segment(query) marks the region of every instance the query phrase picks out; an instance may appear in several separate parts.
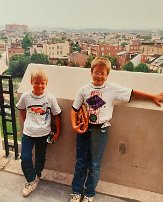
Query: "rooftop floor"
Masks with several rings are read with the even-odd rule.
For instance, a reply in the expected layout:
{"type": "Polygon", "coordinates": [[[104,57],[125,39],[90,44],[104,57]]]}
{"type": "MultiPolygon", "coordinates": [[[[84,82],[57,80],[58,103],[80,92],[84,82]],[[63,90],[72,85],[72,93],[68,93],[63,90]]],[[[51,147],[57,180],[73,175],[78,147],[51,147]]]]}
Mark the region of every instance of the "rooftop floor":
{"type": "MultiPolygon", "coordinates": [[[[24,183],[25,179],[22,173],[20,163],[20,159],[16,160],[14,158],[14,153],[10,152],[9,158],[5,158],[5,154],[3,151],[0,155],[0,202],[10,202],[8,201],[17,202],[22,202],[26,201],[35,202],[69,202],[69,196],[71,192],[71,186],[61,184],[53,182],[51,182],[47,179],[45,180],[41,180],[37,189],[33,192],[26,198],[22,196],[22,190],[24,183]]],[[[145,202],[163,202],[163,195],[143,190],[126,187],[121,185],[111,184],[111,182],[109,186],[111,191],[109,195],[97,193],[94,201],[97,202],[136,202],[140,201],[145,202]]]]}
{"type": "MultiPolygon", "coordinates": [[[[69,200],[69,196],[71,192],[71,187],[69,186],[56,183],[43,180],[40,181],[38,188],[27,197],[26,198],[22,196],[22,190],[24,183],[25,179],[23,175],[20,174],[20,160],[14,160],[14,154],[11,154],[9,158],[5,158],[3,153],[0,156],[0,201],[3,202],[10,202],[8,201],[17,202],[25,202],[23,201],[29,202],[27,201],[34,202],[68,202],[69,200]],[[17,166],[19,163],[19,169],[17,166]],[[17,168],[17,174],[16,171],[16,166],[17,168]]],[[[106,195],[97,193],[95,202],[96,201],[101,202],[122,202],[127,201],[121,199],[106,195]]]]}

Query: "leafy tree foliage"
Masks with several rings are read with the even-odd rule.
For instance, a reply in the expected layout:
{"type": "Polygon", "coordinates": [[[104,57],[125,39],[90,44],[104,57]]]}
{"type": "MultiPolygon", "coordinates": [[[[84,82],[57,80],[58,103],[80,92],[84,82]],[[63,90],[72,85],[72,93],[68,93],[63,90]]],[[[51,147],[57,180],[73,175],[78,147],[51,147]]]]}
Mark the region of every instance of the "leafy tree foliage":
{"type": "Polygon", "coordinates": [[[32,54],[31,59],[31,63],[48,64],[49,64],[49,61],[48,56],[42,53],[34,53],[36,54],[32,54]]]}
{"type": "Polygon", "coordinates": [[[1,40],[5,41],[6,44],[8,42],[8,40],[7,36],[1,36],[0,39],[3,39],[1,40]]]}
{"type": "Polygon", "coordinates": [[[129,62],[123,66],[123,69],[127,71],[142,72],[146,72],[147,73],[151,72],[147,65],[143,63],[141,63],[135,67],[134,66],[132,62],[129,62]]]}
{"type": "Polygon", "coordinates": [[[129,44],[126,42],[122,42],[121,45],[122,47],[126,47],[124,46],[129,44]]]}
{"type": "Polygon", "coordinates": [[[117,58],[116,57],[106,56],[102,56],[104,57],[108,59],[110,59],[108,60],[112,63],[111,64],[112,69],[117,69],[117,58]]]}
{"type": "Polygon", "coordinates": [[[74,43],[71,43],[70,52],[75,52],[76,51],[81,52],[81,49],[78,43],[78,42],[74,43]]]}
{"type": "Polygon", "coordinates": [[[142,63],[141,63],[133,69],[135,70],[133,71],[138,72],[144,72],[149,73],[150,71],[150,70],[146,64],[142,63]]]}
{"type": "Polygon", "coordinates": [[[68,61],[66,60],[62,60],[58,59],[56,63],[56,65],[63,66],[68,66],[68,61]]]}
{"type": "Polygon", "coordinates": [[[12,76],[13,77],[23,77],[25,71],[27,67],[30,62],[30,57],[22,55],[16,55],[12,57],[9,64],[9,67],[5,74],[8,74],[12,76]]]}
{"type": "Polygon", "coordinates": [[[84,67],[86,68],[90,68],[91,67],[91,63],[92,61],[95,57],[95,56],[91,54],[90,56],[89,54],[89,58],[88,56],[86,63],[84,67]]]}
{"type": "Polygon", "coordinates": [[[123,67],[124,70],[129,71],[134,71],[134,66],[132,62],[127,62],[129,63],[126,63],[123,67]]]}
{"type": "Polygon", "coordinates": [[[148,40],[147,41],[152,39],[152,38],[151,34],[146,36],[145,35],[144,40],[148,40]]]}
{"type": "Polygon", "coordinates": [[[34,63],[45,64],[49,64],[48,56],[43,54],[33,54],[32,56],[24,55],[15,55],[10,58],[9,68],[8,69],[5,73],[6,74],[8,74],[12,76],[13,77],[23,77],[24,74],[29,63],[34,63]]]}
{"type": "Polygon", "coordinates": [[[26,49],[25,50],[26,53],[32,45],[32,41],[31,37],[27,34],[26,34],[22,41],[22,48],[26,49]]]}

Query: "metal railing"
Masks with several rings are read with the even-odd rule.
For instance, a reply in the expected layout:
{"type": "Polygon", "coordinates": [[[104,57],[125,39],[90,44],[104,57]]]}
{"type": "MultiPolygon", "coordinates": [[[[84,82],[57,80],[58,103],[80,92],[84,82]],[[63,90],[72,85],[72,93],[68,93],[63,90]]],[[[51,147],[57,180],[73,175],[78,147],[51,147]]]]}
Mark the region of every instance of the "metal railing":
{"type": "Polygon", "coordinates": [[[6,157],[8,157],[10,148],[14,149],[15,153],[15,159],[17,159],[18,155],[18,151],[17,132],[16,122],[15,111],[14,97],[13,88],[13,84],[12,77],[9,75],[0,75],[0,106],[2,121],[2,132],[4,136],[4,142],[6,157]],[[14,143],[13,145],[9,143],[9,136],[12,137],[14,143]],[[10,132],[9,129],[9,125],[10,127],[10,132]]]}

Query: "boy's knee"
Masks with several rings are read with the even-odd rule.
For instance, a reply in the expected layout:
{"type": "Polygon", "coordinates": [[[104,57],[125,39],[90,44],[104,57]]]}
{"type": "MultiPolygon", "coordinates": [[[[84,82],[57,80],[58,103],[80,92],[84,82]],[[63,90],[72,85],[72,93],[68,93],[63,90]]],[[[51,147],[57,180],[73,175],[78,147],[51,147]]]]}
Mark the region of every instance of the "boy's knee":
{"type": "Polygon", "coordinates": [[[93,162],[91,166],[91,169],[94,170],[100,170],[100,164],[96,162],[93,162]]]}
{"type": "Polygon", "coordinates": [[[27,162],[32,161],[32,156],[28,154],[21,154],[21,156],[20,157],[23,162],[27,162]]]}

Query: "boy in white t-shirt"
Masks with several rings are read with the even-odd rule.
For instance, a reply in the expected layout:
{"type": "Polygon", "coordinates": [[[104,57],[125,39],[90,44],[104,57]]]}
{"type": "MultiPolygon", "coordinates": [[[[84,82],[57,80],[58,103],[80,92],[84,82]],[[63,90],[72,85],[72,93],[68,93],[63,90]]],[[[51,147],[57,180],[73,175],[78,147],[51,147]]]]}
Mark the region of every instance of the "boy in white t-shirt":
{"type": "Polygon", "coordinates": [[[25,184],[23,190],[23,196],[28,196],[32,191],[36,189],[38,183],[41,176],[41,173],[44,167],[45,161],[47,142],[47,138],[51,131],[51,114],[55,115],[56,132],[51,141],[55,141],[59,138],[61,125],[61,117],[60,119],[61,110],[57,102],[56,98],[45,90],[47,85],[48,79],[47,75],[42,69],[38,69],[33,71],[31,75],[31,85],[33,86],[33,90],[29,92],[24,93],[21,97],[19,101],[16,106],[19,110],[20,115],[24,123],[23,133],[22,137],[21,160],[21,167],[27,182],[25,184]],[[33,166],[32,158],[32,150],[35,145],[35,162],[33,166]]]}
{"type": "Polygon", "coordinates": [[[113,107],[113,101],[117,100],[126,102],[130,101],[131,97],[138,98],[145,98],[155,103],[160,106],[160,102],[163,101],[163,93],[156,95],[147,94],[139,91],[133,90],[129,88],[123,87],[113,83],[107,83],[106,81],[110,71],[111,65],[110,61],[107,59],[102,57],[98,57],[93,60],[91,64],[91,69],[92,83],[88,84],[84,86],[79,90],[77,94],[71,110],[71,119],[72,127],[77,134],[76,164],[75,168],[74,177],[72,183],[72,192],[70,202],[78,202],[82,200],[84,202],[92,202],[95,195],[95,189],[99,180],[101,161],[106,144],[108,136],[110,123],[109,122],[112,117],[113,107]],[[80,108],[83,103],[86,107],[89,120],[88,131],[82,129],[82,123],[77,125],[77,112],[80,108]]]}

